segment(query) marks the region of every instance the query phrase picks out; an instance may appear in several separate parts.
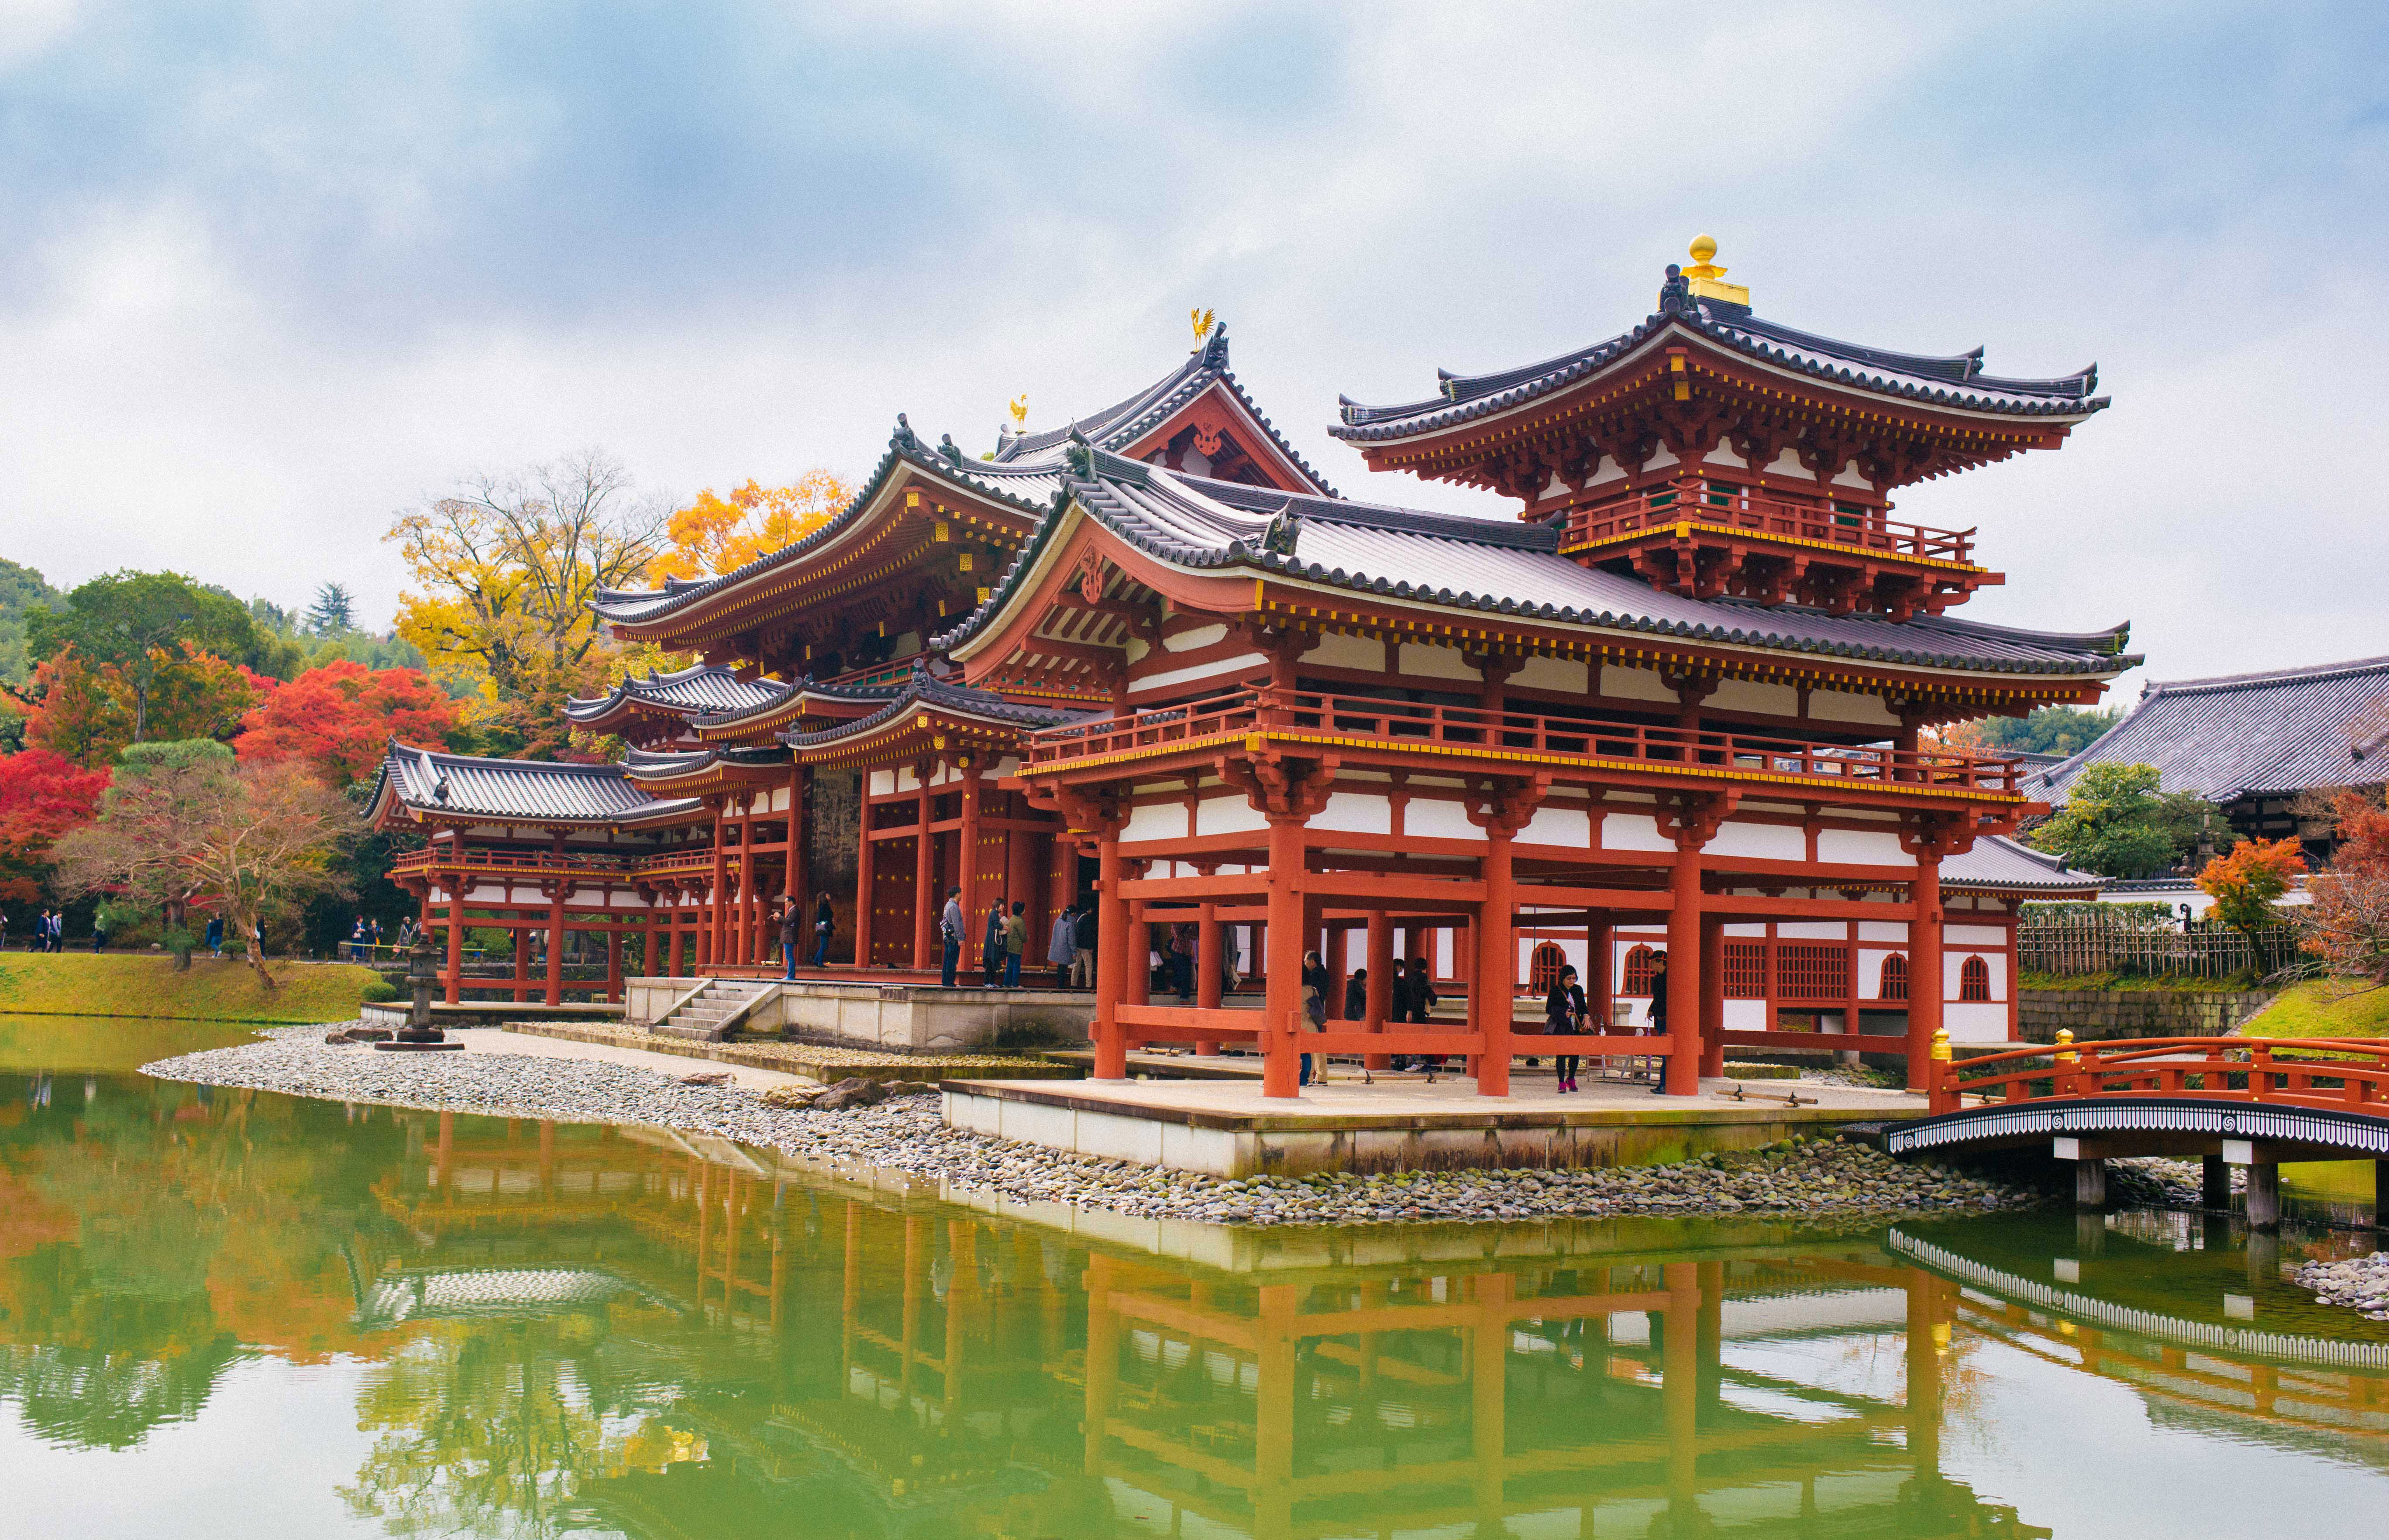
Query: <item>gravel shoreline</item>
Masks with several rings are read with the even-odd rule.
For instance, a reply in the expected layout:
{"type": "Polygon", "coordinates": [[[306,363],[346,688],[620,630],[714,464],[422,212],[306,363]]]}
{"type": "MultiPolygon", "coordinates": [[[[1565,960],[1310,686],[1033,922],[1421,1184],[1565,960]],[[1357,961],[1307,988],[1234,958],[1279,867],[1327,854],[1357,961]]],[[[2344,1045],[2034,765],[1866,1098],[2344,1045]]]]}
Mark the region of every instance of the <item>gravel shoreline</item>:
{"type": "Polygon", "coordinates": [[[2354,1309],[2372,1321],[2389,1321],[2389,1253],[2377,1253],[2336,1262],[2309,1262],[2294,1274],[2294,1282],[2315,1292],[2315,1304],[2354,1309]]]}
{"type": "Polygon", "coordinates": [[[1244,1225],[1534,1220],[1552,1217],[1777,1215],[1892,1216],[2009,1210],[2045,1203],[2047,1193],[1930,1165],[1910,1165],[1829,1136],[1667,1166],[1559,1170],[1480,1170],[1230,1180],[1067,1154],[946,1127],[935,1095],[896,1098],[873,1107],[827,1112],[777,1110],[751,1092],[724,1086],[693,1086],[655,1071],[592,1060],[492,1053],[409,1055],[324,1044],[325,1026],[277,1030],[259,1042],[145,1064],[143,1073],[160,1078],[418,1109],[571,1122],[650,1124],[778,1150],[801,1161],[874,1165],[1024,1202],[1058,1202],[1137,1216],[1244,1225]]]}

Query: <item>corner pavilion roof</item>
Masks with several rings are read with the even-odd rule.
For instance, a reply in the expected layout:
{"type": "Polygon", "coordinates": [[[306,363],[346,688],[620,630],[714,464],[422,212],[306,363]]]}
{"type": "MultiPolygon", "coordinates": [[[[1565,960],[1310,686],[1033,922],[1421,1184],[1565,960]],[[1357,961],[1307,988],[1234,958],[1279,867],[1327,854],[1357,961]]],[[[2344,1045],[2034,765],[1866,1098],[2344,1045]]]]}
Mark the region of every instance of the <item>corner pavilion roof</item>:
{"type": "Polygon", "coordinates": [[[1945,889],[1979,893],[2011,894],[2043,899],[2095,897],[2108,882],[2098,874],[2069,868],[2061,857],[2041,852],[2019,841],[1997,835],[1978,839],[1966,852],[1945,859],[1941,877],[1945,889]]]}
{"type": "Polygon", "coordinates": [[[779,740],[798,752],[882,735],[885,728],[926,708],[946,720],[1011,732],[1025,732],[1103,713],[1063,709],[1010,701],[996,693],[971,688],[939,678],[924,666],[916,666],[893,699],[869,715],[817,731],[778,733],[779,740]]]}
{"type": "Polygon", "coordinates": [[[743,679],[727,666],[702,664],[672,673],[625,678],[605,697],[568,700],[563,709],[568,719],[583,724],[608,719],[625,708],[645,706],[680,716],[741,711],[776,697],[782,687],[774,681],[743,679]]]}
{"type": "Polygon", "coordinates": [[[1170,415],[1217,385],[1233,395],[1284,458],[1327,497],[1335,493],[1271,426],[1229,371],[1225,327],[1221,326],[1182,364],[1151,387],[1103,412],[1055,431],[1005,438],[990,461],[970,457],[947,436],[936,446],[926,445],[901,414],[888,449],[854,498],[820,528],[798,541],[712,579],[667,579],[660,590],[603,590],[591,605],[603,621],[640,625],[671,617],[714,595],[750,586],[837,542],[860,523],[898,473],[907,465],[1017,512],[1032,523],[1053,510],[1067,468],[1064,450],[1073,437],[1114,452],[1124,452],[1170,415]]]}
{"type": "Polygon", "coordinates": [[[1757,317],[1747,305],[1695,296],[1676,310],[1654,313],[1628,332],[1543,362],[1489,374],[1464,375],[1438,369],[1437,395],[1419,401],[1373,407],[1339,397],[1340,419],[1330,434],[1355,442],[1380,442],[1428,434],[1502,413],[1616,368],[1672,330],[1690,333],[1757,362],[1827,382],[1928,407],[2006,416],[2083,418],[2108,406],[2108,398],[2095,397],[2097,365],[2049,380],[2002,377],[1983,373],[1983,349],[1944,357],[1909,354],[1833,340],[1757,317]]]}
{"type": "Polygon", "coordinates": [[[2253,795],[2285,795],[2316,788],[2377,784],[2389,778],[2389,656],[2263,672],[2148,684],[2140,699],[2114,727],[2078,754],[2048,769],[2026,783],[2032,795],[2058,802],[2085,768],[2096,763],[2147,763],[2159,769],[2163,787],[2223,803],[2253,795]]]}
{"type": "Polygon", "coordinates": [[[658,801],[631,783],[620,764],[589,765],[457,756],[415,747],[391,741],[368,805],[368,817],[379,818],[390,804],[415,811],[478,820],[556,825],[601,825],[668,815],[695,808],[689,800],[658,801]]]}
{"type": "MultiPolygon", "coordinates": [[[[1236,568],[1441,607],[1720,644],[1945,669],[2019,675],[2113,676],[2140,661],[2124,653],[2129,624],[2082,634],[2044,633],[1930,615],[1903,621],[1724,598],[1701,601],[1655,589],[1638,579],[1584,566],[1557,554],[1560,529],[1291,494],[1186,476],[1079,446],[1068,485],[1075,505],[1131,546],[1163,563],[1192,569],[1236,568]]],[[[1025,547],[988,601],[933,643],[948,651],[963,648],[1002,611],[1070,520],[1057,516],[1025,547]]]]}

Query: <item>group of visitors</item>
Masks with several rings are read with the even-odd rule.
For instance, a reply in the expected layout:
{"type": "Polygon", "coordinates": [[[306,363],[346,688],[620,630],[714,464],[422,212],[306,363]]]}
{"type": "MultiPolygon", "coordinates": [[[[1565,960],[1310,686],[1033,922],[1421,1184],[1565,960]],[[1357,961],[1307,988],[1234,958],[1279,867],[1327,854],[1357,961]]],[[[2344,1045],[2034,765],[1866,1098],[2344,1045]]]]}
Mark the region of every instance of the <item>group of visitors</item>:
{"type": "Polygon", "coordinates": [[[383,929],[379,919],[359,915],[355,920],[348,945],[351,961],[371,962],[382,942],[383,929]]]}
{"type": "MultiPolygon", "coordinates": [[[[60,952],[63,948],[63,915],[61,911],[45,909],[37,917],[28,936],[26,949],[45,953],[60,952]]],[[[0,915],[0,949],[5,949],[6,943],[6,915],[0,915]]]]}

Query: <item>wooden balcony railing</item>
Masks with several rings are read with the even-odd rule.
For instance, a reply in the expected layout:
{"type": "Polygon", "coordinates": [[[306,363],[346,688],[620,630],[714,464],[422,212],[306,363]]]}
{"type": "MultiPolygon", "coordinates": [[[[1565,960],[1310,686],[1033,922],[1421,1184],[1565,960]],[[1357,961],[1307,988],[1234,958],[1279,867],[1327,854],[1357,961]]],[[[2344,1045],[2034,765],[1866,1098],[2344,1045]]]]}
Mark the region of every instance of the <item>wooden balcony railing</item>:
{"type": "MultiPolygon", "coordinates": [[[[709,846],[643,856],[568,849],[564,852],[468,848],[461,853],[442,845],[402,853],[391,859],[388,870],[391,875],[420,873],[429,871],[463,868],[529,875],[618,873],[633,877],[709,872],[713,857],[709,846]]],[[[730,867],[737,866],[739,849],[734,845],[724,854],[730,867]]]]}
{"type": "Polygon", "coordinates": [[[1753,534],[1843,546],[1877,556],[1971,564],[1974,530],[1949,531],[1891,519],[1877,511],[1797,504],[1739,491],[1680,488],[1650,491],[1621,502],[1571,512],[1562,548],[1569,550],[1688,522],[1753,534]]]}
{"type": "Polygon", "coordinates": [[[1896,788],[1907,786],[2017,795],[2022,767],[2012,760],[1956,751],[1905,751],[1655,726],[1612,719],[1547,716],[1298,691],[1245,690],[1195,702],[1036,732],[1028,736],[1027,774],[1118,755],[1165,753],[1175,744],[1255,733],[1469,757],[1602,761],[1896,788]]]}

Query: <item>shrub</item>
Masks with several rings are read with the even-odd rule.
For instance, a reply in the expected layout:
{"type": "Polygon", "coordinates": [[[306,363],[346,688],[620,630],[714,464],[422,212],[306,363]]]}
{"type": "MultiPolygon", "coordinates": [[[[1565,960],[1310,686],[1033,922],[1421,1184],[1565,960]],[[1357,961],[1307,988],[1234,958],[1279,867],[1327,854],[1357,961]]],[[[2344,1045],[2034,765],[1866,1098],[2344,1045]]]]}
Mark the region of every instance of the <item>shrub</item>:
{"type": "Polygon", "coordinates": [[[388,1002],[402,999],[400,989],[387,979],[377,978],[362,986],[360,999],[368,1002],[388,1002]]]}

